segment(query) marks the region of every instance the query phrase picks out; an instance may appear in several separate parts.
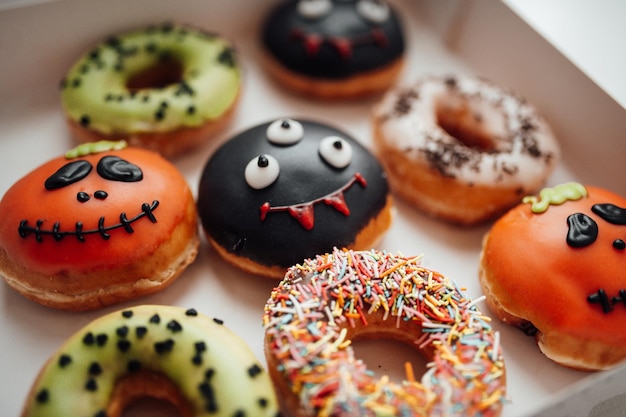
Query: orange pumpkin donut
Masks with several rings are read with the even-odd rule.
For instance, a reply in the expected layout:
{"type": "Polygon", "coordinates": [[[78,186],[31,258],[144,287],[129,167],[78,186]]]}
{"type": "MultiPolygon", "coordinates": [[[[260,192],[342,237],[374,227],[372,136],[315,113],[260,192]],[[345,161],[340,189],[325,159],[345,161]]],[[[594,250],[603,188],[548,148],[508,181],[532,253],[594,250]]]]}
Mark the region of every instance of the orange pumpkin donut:
{"type": "Polygon", "coordinates": [[[70,310],[94,309],[155,292],[169,285],[195,259],[198,244],[196,212],[194,201],[186,181],[173,165],[152,151],[127,147],[125,142],[98,142],[79,146],[65,155],[49,161],[22,178],[8,190],[0,202],[0,273],[8,284],[27,298],[47,306],[70,310]]]}
{"type": "Polygon", "coordinates": [[[335,250],[331,253],[316,256],[290,268],[281,283],[273,291],[265,307],[265,351],[269,371],[284,409],[295,416],[346,416],[363,415],[459,416],[464,415],[499,416],[505,397],[505,369],[499,342],[499,334],[493,331],[487,318],[475,307],[478,300],[472,301],[450,280],[439,273],[420,266],[418,258],[407,258],[377,251],[335,250]],[[400,384],[390,382],[386,376],[378,380],[354,354],[350,341],[357,337],[367,338],[386,337],[417,346],[431,361],[420,382],[412,376],[412,368],[408,366],[407,379],[400,384]]]}
{"type": "Polygon", "coordinates": [[[508,324],[519,327],[536,337],[539,348],[547,357],[564,366],[587,370],[609,369],[626,359],[626,252],[626,199],[604,189],[573,183],[569,183],[542,190],[539,196],[529,197],[497,221],[484,239],[480,268],[480,280],[489,305],[498,317],[508,324]]]}

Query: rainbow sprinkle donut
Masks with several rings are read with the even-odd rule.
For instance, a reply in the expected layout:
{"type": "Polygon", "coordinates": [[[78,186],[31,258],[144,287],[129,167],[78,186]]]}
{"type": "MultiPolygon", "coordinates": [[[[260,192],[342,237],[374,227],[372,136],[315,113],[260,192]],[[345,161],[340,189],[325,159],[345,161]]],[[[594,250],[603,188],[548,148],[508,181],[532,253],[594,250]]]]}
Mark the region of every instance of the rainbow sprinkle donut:
{"type": "Polygon", "coordinates": [[[438,273],[420,266],[419,257],[408,258],[377,251],[356,251],[335,249],[332,253],[321,255],[291,267],[266,304],[264,318],[266,356],[270,374],[285,408],[299,416],[405,415],[436,416],[476,415],[499,416],[505,399],[505,370],[498,334],[492,330],[488,320],[475,306],[479,299],[471,301],[455,283],[438,273]],[[350,343],[354,337],[382,337],[416,345],[430,361],[420,382],[414,378],[411,365],[407,365],[407,379],[399,383],[390,382],[387,376],[377,379],[355,355],[350,343]]]}

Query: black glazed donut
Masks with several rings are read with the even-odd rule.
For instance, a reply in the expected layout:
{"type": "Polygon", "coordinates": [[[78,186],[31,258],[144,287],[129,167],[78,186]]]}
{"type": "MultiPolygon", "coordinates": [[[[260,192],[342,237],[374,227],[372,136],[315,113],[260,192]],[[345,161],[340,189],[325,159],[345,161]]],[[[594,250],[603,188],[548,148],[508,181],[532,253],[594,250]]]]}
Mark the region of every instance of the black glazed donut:
{"type": "Polygon", "coordinates": [[[402,28],[396,12],[384,1],[376,0],[302,0],[283,2],[269,14],[263,25],[262,41],[273,65],[268,66],[283,82],[298,90],[320,96],[350,96],[384,89],[393,81],[400,70],[405,44],[402,28]],[[351,78],[355,84],[346,86],[342,83],[351,78]],[[334,87],[327,90],[328,83],[334,87]]]}
{"type": "Polygon", "coordinates": [[[388,228],[391,221],[391,202],[386,174],[377,160],[367,149],[345,133],[325,124],[304,120],[280,119],[258,125],[241,133],[224,144],[207,162],[200,180],[197,203],[203,227],[210,241],[222,256],[248,271],[280,279],[288,267],[306,258],[336,247],[371,247],[388,228]]]}

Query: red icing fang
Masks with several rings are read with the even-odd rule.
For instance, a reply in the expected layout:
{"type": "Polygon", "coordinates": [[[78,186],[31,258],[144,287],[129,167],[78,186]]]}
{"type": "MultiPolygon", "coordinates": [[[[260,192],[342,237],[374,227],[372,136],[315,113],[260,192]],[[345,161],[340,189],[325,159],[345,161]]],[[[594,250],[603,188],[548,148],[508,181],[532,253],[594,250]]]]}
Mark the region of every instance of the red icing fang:
{"type": "Polygon", "coordinates": [[[329,39],[329,43],[334,47],[335,47],[343,59],[349,59],[352,54],[352,48],[349,40],[341,38],[333,38],[329,39]]]}
{"type": "Polygon", "coordinates": [[[269,202],[265,202],[260,208],[260,217],[261,221],[264,221],[266,217],[268,212],[270,211],[271,207],[269,202]]]}
{"type": "Polygon", "coordinates": [[[311,230],[314,225],[314,208],[312,204],[309,204],[301,206],[293,206],[288,208],[289,214],[293,217],[307,230],[311,230]]]}
{"type": "Polygon", "coordinates": [[[347,216],[351,213],[346,203],[344,195],[342,191],[338,191],[338,192],[327,197],[323,200],[325,204],[329,205],[341,213],[347,216]]]}

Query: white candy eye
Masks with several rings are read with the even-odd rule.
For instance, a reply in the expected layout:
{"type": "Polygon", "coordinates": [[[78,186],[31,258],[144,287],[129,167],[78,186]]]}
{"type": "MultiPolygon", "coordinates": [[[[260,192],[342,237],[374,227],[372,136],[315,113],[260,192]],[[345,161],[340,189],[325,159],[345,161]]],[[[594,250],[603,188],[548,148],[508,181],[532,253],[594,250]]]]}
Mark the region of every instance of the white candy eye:
{"type": "Polygon", "coordinates": [[[252,159],[246,166],[244,174],[246,182],[249,186],[257,190],[265,188],[275,182],[279,175],[280,170],[278,161],[270,155],[266,154],[262,154],[252,159]]]}
{"type": "Polygon", "coordinates": [[[325,138],[320,142],[319,153],[326,162],[333,167],[340,169],[344,168],[349,165],[352,159],[352,146],[344,139],[337,136],[330,136],[325,138]]]}
{"type": "Polygon", "coordinates": [[[321,17],[326,15],[330,12],[332,8],[332,4],[331,0],[300,0],[297,5],[297,11],[300,16],[304,18],[313,19],[321,17]]]}
{"type": "Polygon", "coordinates": [[[293,144],[302,139],[304,132],[302,124],[292,119],[280,119],[271,123],[266,130],[266,138],[272,143],[280,145],[288,145],[293,144]]]}
{"type": "Polygon", "coordinates": [[[383,23],[388,19],[390,14],[390,10],[388,4],[383,0],[359,0],[356,6],[357,12],[363,17],[367,20],[373,23],[383,23]]]}

